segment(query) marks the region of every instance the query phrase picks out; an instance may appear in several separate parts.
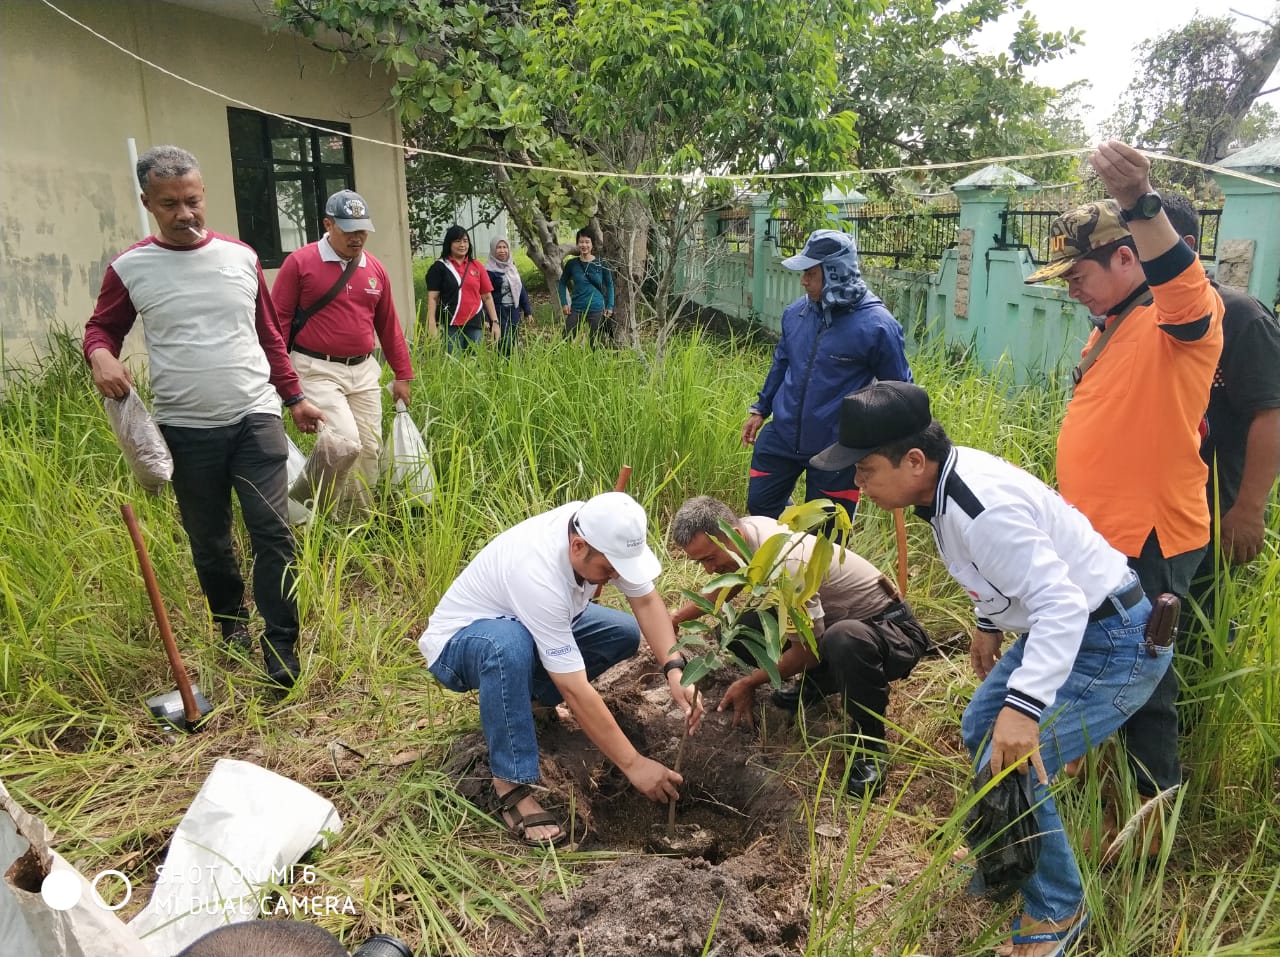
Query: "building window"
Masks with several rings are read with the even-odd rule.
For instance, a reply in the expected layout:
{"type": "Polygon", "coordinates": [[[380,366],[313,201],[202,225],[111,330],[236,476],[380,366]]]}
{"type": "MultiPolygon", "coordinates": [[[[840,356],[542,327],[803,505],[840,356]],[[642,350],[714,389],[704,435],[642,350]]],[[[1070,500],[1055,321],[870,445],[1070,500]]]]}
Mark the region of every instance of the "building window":
{"type": "MultiPolygon", "coordinates": [[[[227,108],[239,238],[255,250],[265,268],[278,268],[288,253],[318,239],[323,232],[322,217],[326,197],[341,189],[356,189],[349,138],[320,131],[250,110],[227,108]]],[[[350,133],[350,125],[327,121],[307,119],[303,121],[350,133]]]]}

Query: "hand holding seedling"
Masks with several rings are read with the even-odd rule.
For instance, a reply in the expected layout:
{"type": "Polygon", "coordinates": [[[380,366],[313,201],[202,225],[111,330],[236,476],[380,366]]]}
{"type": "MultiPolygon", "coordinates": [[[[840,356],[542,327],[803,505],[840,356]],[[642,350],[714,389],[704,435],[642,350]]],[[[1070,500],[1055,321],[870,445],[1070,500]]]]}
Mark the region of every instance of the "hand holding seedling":
{"type": "Polygon", "coordinates": [[[704,715],[704,707],[702,697],[699,693],[696,685],[682,686],[680,677],[674,670],[668,674],[668,685],[672,698],[681,708],[686,718],[687,728],[690,735],[695,733],[704,715]]]}

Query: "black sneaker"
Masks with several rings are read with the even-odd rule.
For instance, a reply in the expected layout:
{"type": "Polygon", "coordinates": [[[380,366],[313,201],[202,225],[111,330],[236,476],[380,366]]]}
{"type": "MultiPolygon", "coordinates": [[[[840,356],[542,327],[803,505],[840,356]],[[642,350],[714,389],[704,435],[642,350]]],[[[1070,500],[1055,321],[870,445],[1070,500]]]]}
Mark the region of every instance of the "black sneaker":
{"type": "Polygon", "coordinates": [[[826,693],[816,681],[801,679],[771,693],[770,700],[774,706],[793,713],[797,712],[802,702],[806,708],[825,704],[826,693]]]}
{"type": "Polygon", "coordinates": [[[223,624],[223,636],[224,646],[227,651],[241,653],[247,653],[251,651],[253,643],[247,623],[242,620],[223,624]]]}
{"type": "Polygon", "coordinates": [[[300,664],[295,651],[293,647],[275,648],[264,639],[262,645],[267,675],[270,680],[281,688],[286,690],[292,688],[300,674],[300,664]]]}
{"type": "Polygon", "coordinates": [[[858,800],[868,796],[875,798],[882,791],[887,775],[887,754],[883,747],[864,744],[850,761],[848,779],[846,787],[847,793],[858,800]]]}

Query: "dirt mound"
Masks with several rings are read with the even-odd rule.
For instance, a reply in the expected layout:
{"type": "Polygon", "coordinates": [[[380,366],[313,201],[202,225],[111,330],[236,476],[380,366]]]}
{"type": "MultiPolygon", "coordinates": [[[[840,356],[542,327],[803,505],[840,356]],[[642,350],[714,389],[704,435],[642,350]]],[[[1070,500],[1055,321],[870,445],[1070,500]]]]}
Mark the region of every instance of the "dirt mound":
{"type": "MultiPolygon", "coordinates": [[[[731,729],[729,715],[708,713],[699,732],[685,742],[681,768],[685,777],[675,833],[666,829],[667,806],[654,804],[630,787],[624,775],[598,751],[570,716],[546,723],[539,730],[544,807],[573,822],[576,850],[631,853],[591,873],[568,897],[546,900],[546,928],[512,941],[513,954],[701,955],[711,928],[717,953],[750,956],[797,952],[808,926],[804,908],[806,851],[797,777],[801,774],[793,725],[769,708],[776,736],[731,729]]],[[[595,684],[624,732],[642,753],[673,767],[684,723],[652,661],[641,656],[610,671],[595,684]]],[[[462,793],[482,807],[491,807],[490,773],[484,740],[477,731],[456,741],[447,767],[462,793]]],[[[717,702],[728,677],[707,688],[708,700],[717,702]]]]}
{"type": "MultiPolygon", "coordinates": [[[[619,861],[594,874],[568,898],[547,901],[546,914],[550,931],[544,939],[528,941],[524,954],[554,957],[583,953],[599,957],[634,957],[641,954],[668,957],[695,957],[705,951],[708,936],[712,936],[712,951],[723,954],[764,955],[794,953],[808,923],[801,910],[788,915],[760,908],[750,884],[770,884],[779,877],[757,872],[755,881],[736,875],[733,870],[699,859],[646,856],[619,861]]],[[[794,876],[803,888],[803,873],[794,876]]]]}

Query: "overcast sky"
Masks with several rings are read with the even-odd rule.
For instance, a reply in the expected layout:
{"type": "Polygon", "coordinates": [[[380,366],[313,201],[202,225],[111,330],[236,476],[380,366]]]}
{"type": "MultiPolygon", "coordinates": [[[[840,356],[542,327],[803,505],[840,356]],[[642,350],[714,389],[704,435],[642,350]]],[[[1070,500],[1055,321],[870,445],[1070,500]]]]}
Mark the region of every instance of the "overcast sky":
{"type": "MultiPolygon", "coordinates": [[[[1074,54],[1031,70],[1034,80],[1058,88],[1078,79],[1091,79],[1093,85],[1079,94],[1085,109],[1084,123],[1092,136],[1097,137],[1101,126],[1113,112],[1121,94],[1135,75],[1135,45],[1188,22],[1198,13],[1208,16],[1231,15],[1243,31],[1261,27],[1259,23],[1227,12],[1231,8],[1265,19],[1277,7],[1274,0],[1099,0],[1028,0],[1025,8],[1035,15],[1041,30],[1066,31],[1074,27],[1084,32],[1083,42],[1074,54]]],[[[992,50],[1006,49],[1015,29],[1019,14],[1010,14],[985,31],[981,38],[981,47],[992,50]]],[[[1280,92],[1263,98],[1280,110],[1280,92]]],[[[1264,88],[1280,85],[1279,71],[1264,88]]]]}

